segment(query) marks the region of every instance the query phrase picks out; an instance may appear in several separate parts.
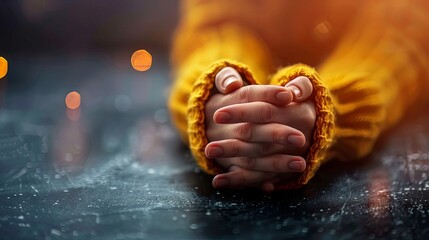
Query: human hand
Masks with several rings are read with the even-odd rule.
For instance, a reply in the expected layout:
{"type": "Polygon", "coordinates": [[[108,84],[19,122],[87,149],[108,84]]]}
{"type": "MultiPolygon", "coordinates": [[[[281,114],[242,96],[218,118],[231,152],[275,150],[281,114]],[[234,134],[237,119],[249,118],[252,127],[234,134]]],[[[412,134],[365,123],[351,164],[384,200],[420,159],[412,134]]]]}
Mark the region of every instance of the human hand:
{"type": "Polygon", "coordinates": [[[213,180],[213,186],[219,188],[236,188],[257,187],[269,191],[273,189],[276,182],[287,173],[302,172],[305,168],[305,162],[303,158],[309,149],[311,136],[315,121],[315,111],[313,102],[308,99],[312,92],[312,85],[307,77],[299,77],[293,80],[284,87],[268,85],[259,85],[243,86],[243,82],[237,71],[232,68],[228,67],[221,70],[216,76],[215,82],[218,93],[213,95],[206,104],[205,112],[206,116],[207,137],[210,143],[206,147],[205,151],[208,158],[212,158],[219,165],[225,168],[228,172],[216,176],[213,180]]]}

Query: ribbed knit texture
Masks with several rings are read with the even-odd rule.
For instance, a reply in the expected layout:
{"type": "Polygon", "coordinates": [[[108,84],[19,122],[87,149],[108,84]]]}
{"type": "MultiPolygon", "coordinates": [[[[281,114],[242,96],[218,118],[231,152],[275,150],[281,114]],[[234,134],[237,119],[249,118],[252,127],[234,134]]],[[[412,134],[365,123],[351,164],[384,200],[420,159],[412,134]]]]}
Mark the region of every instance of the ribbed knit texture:
{"type": "Polygon", "coordinates": [[[315,1],[308,10],[304,3],[292,1],[256,1],[246,2],[241,1],[207,0],[203,1],[189,0],[183,4],[183,17],[175,36],[172,59],[176,74],[169,103],[172,118],[183,138],[188,143],[197,162],[207,173],[214,174],[223,171],[204,156],[204,148],[206,144],[204,107],[211,94],[216,73],[225,66],[235,67],[249,84],[266,84],[283,85],[297,76],[307,76],[313,84],[317,117],[312,146],[306,158],[307,166],[299,178],[279,184],[278,188],[295,188],[307,183],[314,175],[322,163],[334,158],[348,161],[362,158],[369,154],[381,133],[395,124],[411,109],[428,99],[429,83],[429,32],[429,2],[417,0],[346,1],[338,0],[315,1]],[[330,31],[327,37],[312,37],[312,24],[317,24],[319,16],[328,18],[321,24],[323,32],[330,31]],[[326,13],[318,16],[318,7],[326,13]],[[288,66],[275,71],[279,64],[288,66]],[[296,11],[291,10],[286,7],[297,7],[296,11]],[[299,61],[306,64],[292,64],[299,61]]]}
{"type": "Polygon", "coordinates": [[[326,152],[332,141],[334,128],[334,112],[330,93],[314,69],[302,64],[297,64],[292,66],[282,69],[276,73],[271,81],[271,84],[276,85],[283,86],[290,81],[299,76],[305,76],[309,78],[313,86],[314,97],[316,112],[316,120],[314,132],[313,143],[307,156],[306,161],[306,167],[304,171],[298,179],[282,184],[280,188],[296,188],[305,184],[313,177],[323,161],[327,160],[326,157],[326,152]]]}

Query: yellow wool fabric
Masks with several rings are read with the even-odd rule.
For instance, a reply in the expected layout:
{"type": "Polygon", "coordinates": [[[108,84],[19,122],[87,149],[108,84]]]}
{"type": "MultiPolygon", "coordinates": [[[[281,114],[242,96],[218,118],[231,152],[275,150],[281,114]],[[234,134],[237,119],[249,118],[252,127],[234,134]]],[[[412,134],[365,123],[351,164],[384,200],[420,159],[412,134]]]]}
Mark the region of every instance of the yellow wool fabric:
{"type": "Polygon", "coordinates": [[[306,1],[261,1],[189,0],[184,2],[182,10],[183,16],[174,40],[172,59],[176,75],[169,101],[169,105],[173,121],[184,139],[188,143],[199,166],[211,175],[224,171],[203,155],[206,143],[204,106],[211,94],[216,73],[225,66],[235,67],[248,84],[264,84],[283,85],[297,76],[307,76],[313,84],[317,117],[313,141],[306,159],[307,167],[298,178],[281,184],[278,188],[295,188],[306,184],[314,175],[322,163],[334,158],[347,161],[362,158],[369,154],[380,134],[395,124],[411,109],[428,98],[429,82],[429,32],[429,3],[417,0],[346,1],[349,6],[341,0],[314,1],[311,9],[306,1]],[[305,34],[321,27],[325,30],[332,26],[332,38],[313,37],[305,34]],[[311,12],[313,8],[321,10],[303,17],[295,12],[311,12]],[[294,19],[298,24],[277,23],[294,19]],[[318,25],[319,18],[327,20],[318,25]],[[341,5],[345,8],[339,10],[335,6],[341,5]],[[239,4],[242,11],[237,11],[239,4]],[[299,62],[306,64],[293,64],[299,62]]]}

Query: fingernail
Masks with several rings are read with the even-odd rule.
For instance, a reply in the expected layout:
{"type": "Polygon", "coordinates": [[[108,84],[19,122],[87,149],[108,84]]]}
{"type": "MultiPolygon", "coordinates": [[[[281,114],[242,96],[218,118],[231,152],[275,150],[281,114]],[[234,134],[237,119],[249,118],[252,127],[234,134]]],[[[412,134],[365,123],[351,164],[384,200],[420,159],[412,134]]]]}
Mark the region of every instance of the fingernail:
{"type": "Polygon", "coordinates": [[[228,86],[229,85],[234,82],[238,80],[235,76],[230,76],[226,78],[223,82],[222,86],[226,89],[228,86]]]}
{"type": "Polygon", "coordinates": [[[215,182],[214,187],[217,188],[222,188],[228,186],[229,182],[227,179],[217,179],[215,182]]]}
{"type": "Polygon", "coordinates": [[[276,94],[276,99],[280,102],[285,103],[289,103],[291,101],[291,97],[289,93],[287,91],[283,91],[276,94]]]}
{"type": "Polygon", "coordinates": [[[230,121],[231,117],[231,115],[229,113],[225,112],[219,112],[216,114],[215,121],[218,123],[228,123],[230,121]]]}
{"type": "Polygon", "coordinates": [[[289,135],[287,138],[288,142],[293,145],[297,147],[301,147],[305,144],[305,140],[302,136],[296,135],[289,135]]]}
{"type": "Polygon", "coordinates": [[[301,172],[305,170],[305,167],[302,161],[300,160],[296,161],[292,161],[288,163],[288,166],[290,170],[297,171],[301,172]]]}
{"type": "Polygon", "coordinates": [[[297,87],[293,85],[291,85],[287,87],[292,91],[294,95],[294,99],[299,99],[302,95],[302,94],[301,90],[297,87]]]}
{"type": "Polygon", "coordinates": [[[224,152],[222,148],[218,147],[210,147],[208,150],[208,156],[206,157],[212,158],[220,156],[224,152]]]}

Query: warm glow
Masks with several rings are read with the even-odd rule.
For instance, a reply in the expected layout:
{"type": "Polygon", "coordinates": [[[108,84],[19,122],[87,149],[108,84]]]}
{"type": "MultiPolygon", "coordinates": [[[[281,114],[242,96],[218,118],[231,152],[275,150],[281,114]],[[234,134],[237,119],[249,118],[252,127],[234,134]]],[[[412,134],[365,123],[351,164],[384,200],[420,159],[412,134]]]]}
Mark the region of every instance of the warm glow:
{"type": "Polygon", "coordinates": [[[65,99],[65,101],[67,108],[72,109],[76,109],[80,107],[81,102],[81,98],[80,94],[75,91],[68,93],[65,99]]]}
{"type": "Polygon", "coordinates": [[[135,70],[140,71],[145,71],[149,69],[151,67],[152,63],[152,57],[150,53],[145,50],[136,50],[138,51],[134,52],[131,58],[131,64],[135,70]]]}
{"type": "Polygon", "coordinates": [[[1,79],[6,76],[8,69],[8,63],[5,58],[1,57],[0,58],[0,79],[1,79]]]}

